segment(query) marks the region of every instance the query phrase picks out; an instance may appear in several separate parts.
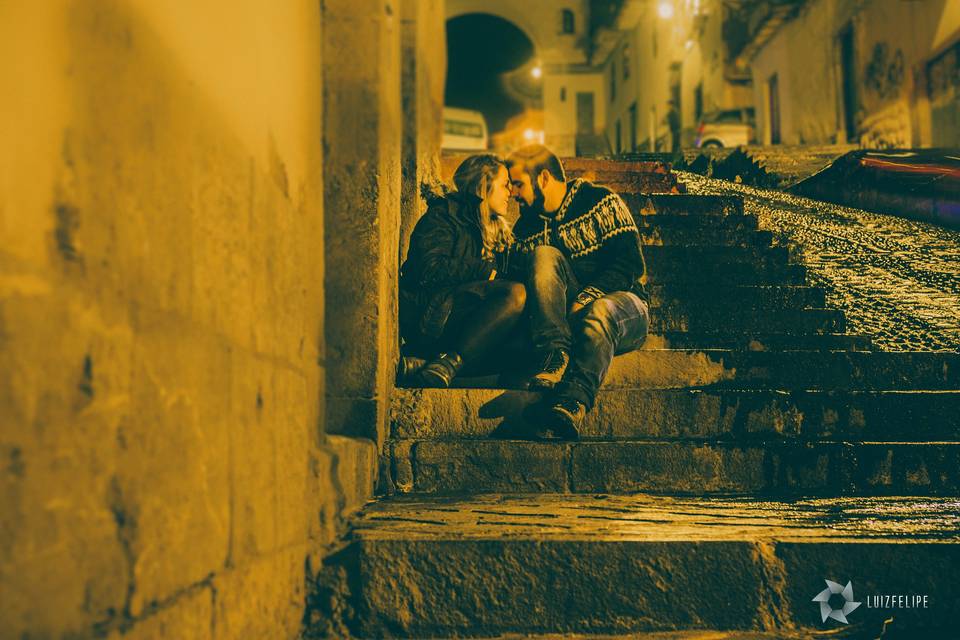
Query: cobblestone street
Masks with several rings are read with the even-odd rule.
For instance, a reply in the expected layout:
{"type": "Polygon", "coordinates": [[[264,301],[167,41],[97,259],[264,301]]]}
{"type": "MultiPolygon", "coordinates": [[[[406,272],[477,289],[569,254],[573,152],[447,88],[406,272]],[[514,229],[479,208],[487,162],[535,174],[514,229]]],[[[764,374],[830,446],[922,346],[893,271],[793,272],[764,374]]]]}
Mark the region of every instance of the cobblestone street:
{"type": "Polygon", "coordinates": [[[772,231],[777,242],[790,247],[795,259],[808,267],[810,284],[826,288],[828,305],[845,311],[849,332],[873,334],[875,349],[897,351],[956,350],[960,344],[960,232],[921,222],[824,203],[780,192],[749,187],[685,172],[677,172],[691,194],[743,195],[746,213],[757,214],[761,227],[772,231]]]}

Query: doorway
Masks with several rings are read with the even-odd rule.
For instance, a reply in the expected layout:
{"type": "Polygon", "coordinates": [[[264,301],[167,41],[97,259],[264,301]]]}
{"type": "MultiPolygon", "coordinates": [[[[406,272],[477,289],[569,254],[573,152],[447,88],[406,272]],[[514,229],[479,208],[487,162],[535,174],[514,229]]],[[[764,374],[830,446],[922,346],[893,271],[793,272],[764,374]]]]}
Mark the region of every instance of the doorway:
{"type": "Polygon", "coordinates": [[[577,92],[576,99],[577,135],[591,135],[595,133],[594,110],[594,92],[577,92]]]}
{"type": "Polygon", "coordinates": [[[770,144],[781,144],[781,129],[778,82],[778,76],[775,72],[768,81],[768,116],[770,135],[770,144]]]}
{"type": "Polygon", "coordinates": [[[858,106],[854,31],[851,23],[840,34],[839,38],[841,77],[843,104],[843,117],[847,142],[856,142],[858,135],[856,117],[858,106]]]}

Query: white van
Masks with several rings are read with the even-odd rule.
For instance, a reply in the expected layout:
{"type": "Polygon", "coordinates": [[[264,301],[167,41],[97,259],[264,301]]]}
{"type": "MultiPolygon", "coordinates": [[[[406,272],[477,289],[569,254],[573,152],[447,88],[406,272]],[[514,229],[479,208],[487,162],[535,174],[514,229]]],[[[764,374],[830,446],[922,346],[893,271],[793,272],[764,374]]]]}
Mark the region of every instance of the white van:
{"type": "Polygon", "coordinates": [[[486,123],[482,114],[478,111],[447,107],[443,108],[443,126],[442,149],[449,150],[488,150],[488,132],[486,123]]]}

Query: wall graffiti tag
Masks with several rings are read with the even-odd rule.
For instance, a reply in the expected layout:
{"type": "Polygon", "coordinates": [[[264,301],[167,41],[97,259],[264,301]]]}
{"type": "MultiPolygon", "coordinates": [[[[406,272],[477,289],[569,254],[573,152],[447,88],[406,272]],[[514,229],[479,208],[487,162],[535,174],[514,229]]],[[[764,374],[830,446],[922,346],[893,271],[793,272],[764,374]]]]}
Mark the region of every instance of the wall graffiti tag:
{"type": "Polygon", "coordinates": [[[878,42],[874,47],[872,55],[864,70],[864,84],[866,88],[878,94],[881,99],[887,99],[898,95],[904,79],[904,55],[902,49],[897,49],[892,55],[889,45],[884,42],[878,42]]]}

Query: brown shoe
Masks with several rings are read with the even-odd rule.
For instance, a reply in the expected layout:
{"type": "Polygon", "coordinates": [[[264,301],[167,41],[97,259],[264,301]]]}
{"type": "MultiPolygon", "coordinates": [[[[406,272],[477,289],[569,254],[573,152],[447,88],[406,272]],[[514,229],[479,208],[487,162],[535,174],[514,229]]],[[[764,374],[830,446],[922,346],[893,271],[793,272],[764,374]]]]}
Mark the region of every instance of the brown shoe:
{"type": "Polygon", "coordinates": [[[562,349],[554,349],[547,354],[541,366],[541,371],[532,377],[528,385],[531,390],[539,390],[552,389],[561,381],[570,361],[570,357],[568,352],[562,349]]]}

